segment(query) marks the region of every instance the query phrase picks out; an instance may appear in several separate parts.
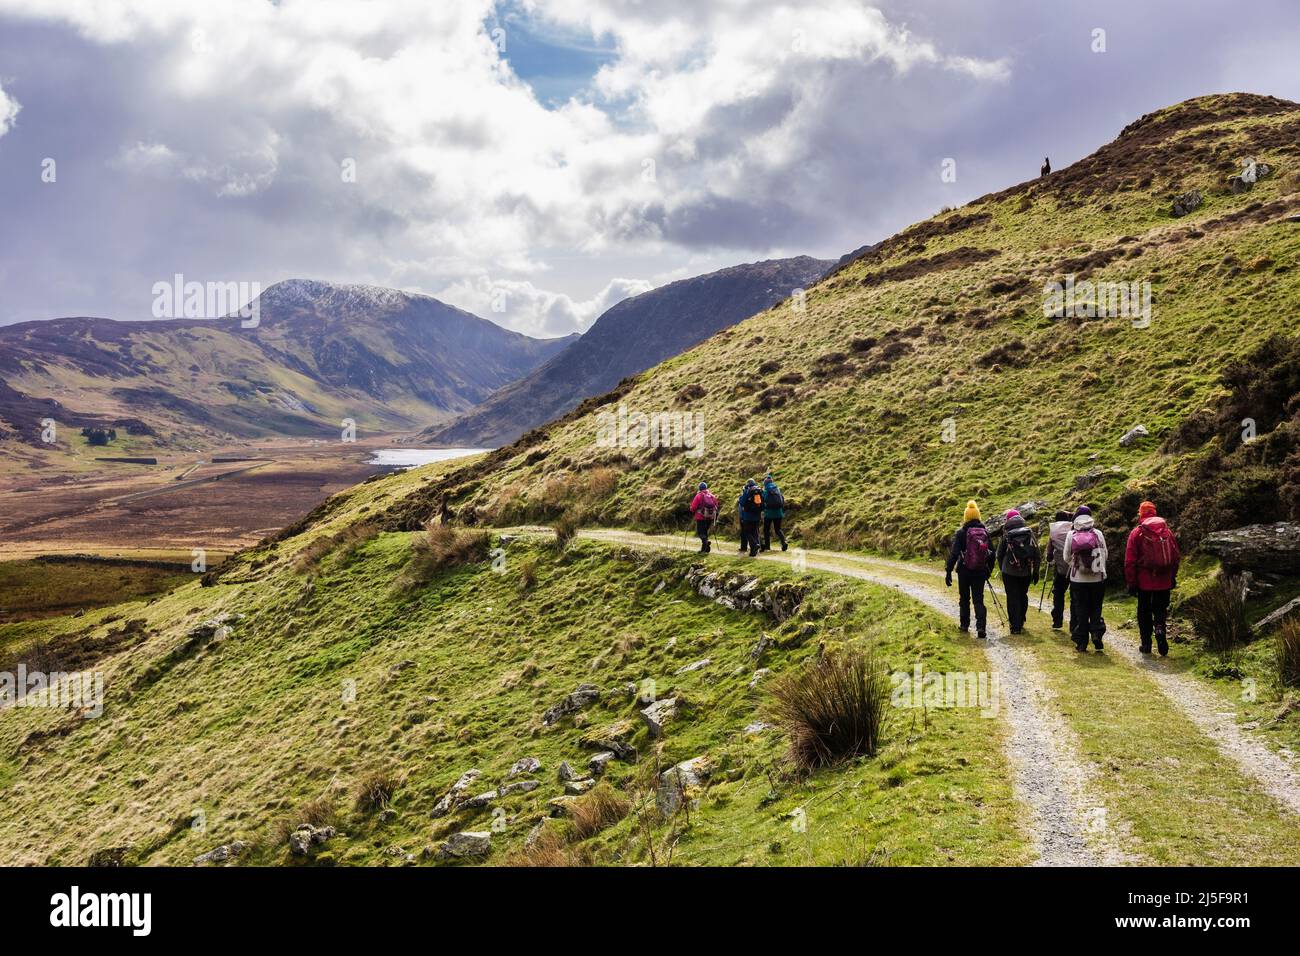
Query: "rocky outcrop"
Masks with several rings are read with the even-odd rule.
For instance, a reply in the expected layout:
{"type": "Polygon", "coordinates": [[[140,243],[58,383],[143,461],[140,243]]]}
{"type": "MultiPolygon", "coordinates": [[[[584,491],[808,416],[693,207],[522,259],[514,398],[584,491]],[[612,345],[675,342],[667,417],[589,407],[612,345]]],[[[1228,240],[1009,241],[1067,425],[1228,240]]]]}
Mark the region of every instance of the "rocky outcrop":
{"type": "Polygon", "coordinates": [[[442,860],[486,856],[491,850],[491,833],[487,831],[462,831],[453,834],[438,848],[437,855],[442,860]]]}
{"type": "Polygon", "coordinates": [[[1300,614],[1300,597],[1297,597],[1276,609],[1257,622],[1254,629],[1257,634],[1264,634],[1271,630],[1293,615],[1300,614]]]}
{"type": "Polygon", "coordinates": [[[541,782],[534,779],[526,779],[501,785],[497,791],[498,795],[503,798],[511,795],[530,792],[540,787],[541,782]]]}
{"type": "Polygon", "coordinates": [[[1283,574],[1300,574],[1300,523],[1279,522],[1267,525],[1252,525],[1240,528],[1215,532],[1202,539],[1200,546],[1201,550],[1218,557],[1228,571],[1247,570],[1283,574]]]}
{"type": "Polygon", "coordinates": [[[666,698],[657,701],[640,711],[640,716],[645,722],[653,739],[662,736],[665,726],[675,719],[678,709],[678,702],[676,698],[666,698]]]}
{"type": "Polygon", "coordinates": [[[313,847],[321,846],[336,835],[336,829],[331,826],[318,827],[305,823],[300,825],[290,835],[288,840],[291,853],[297,856],[305,856],[309,855],[313,847]]]}
{"type": "Polygon", "coordinates": [[[584,683],[556,704],[546,710],[543,715],[542,722],[544,726],[551,726],[566,716],[576,713],[598,700],[600,696],[600,689],[594,684],[584,683]]]}
{"type": "Polygon", "coordinates": [[[1173,201],[1171,212],[1173,217],[1178,218],[1188,215],[1202,205],[1203,199],[1200,190],[1193,190],[1176,196],[1173,201]]]}
{"type": "Polygon", "coordinates": [[[612,751],[620,760],[635,761],[638,752],[629,742],[637,727],[631,720],[623,719],[602,728],[593,729],[584,734],[581,740],[584,747],[601,751],[612,751]]]}
{"type": "Polygon", "coordinates": [[[242,854],[250,848],[252,844],[237,840],[229,844],[219,846],[210,851],[195,857],[193,861],[195,865],[201,865],[207,863],[216,863],[225,862],[242,854]]]}
{"type": "Polygon", "coordinates": [[[748,610],[764,612],[778,622],[786,620],[797,611],[807,591],[807,586],[790,582],[776,581],[763,586],[759,578],[734,572],[713,571],[703,565],[694,565],[687,572],[686,581],[697,593],[724,607],[735,610],[748,610]]]}
{"type": "Polygon", "coordinates": [[[542,765],[540,760],[534,757],[524,757],[514,762],[508,772],[508,778],[512,778],[519,775],[535,773],[542,765]]]}
{"type": "Polygon", "coordinates": [[[680,763],[661,773],[656,791],[656,805],[661,815],[670,816],[678,810],[684,802],[694,798],[712,772],[712,764],[706,756],[699,756],[680,763]]]}
{"type": "Polygon", "coordinates": [[[1143,424],[1138,424],[1123,435],[1119,440],[1120,446],[1127,447],[1133,445],[1136,441],[1149,435],[1149,431],[1143,424]]]}
{"type": "Polygon", "coordinates": [[[435,805],[431,813],[432,817],[437,818],[445,815],[458,806],[468,789],[479,776],[481,772],[476,768],[472,768],[461,775],[444,796],[435,805]]]}

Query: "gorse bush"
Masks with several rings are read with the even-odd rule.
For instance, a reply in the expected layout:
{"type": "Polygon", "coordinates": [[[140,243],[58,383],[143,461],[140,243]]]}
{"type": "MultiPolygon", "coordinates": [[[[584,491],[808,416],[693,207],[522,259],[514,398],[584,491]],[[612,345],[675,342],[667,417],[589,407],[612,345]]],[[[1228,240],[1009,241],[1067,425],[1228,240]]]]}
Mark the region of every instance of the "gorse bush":
{"type": "Polygon", "coordinates": [[[1280,624],[1275,636],[1275,660],[1278,672],[1279,683],[1284,687],[1293,688],[1300,687],[1300,620],[1292,618],[1280,624]]]}
{"type": "Polygon", "coordinates": [[[486,560],[489,553],[489,533],[481,531],[473,531],[442,524],[434,524],[424,534],[416,537],[413,541],[409,560],[398,581],[398,588],[407,590],[425,585],[441,572],[448,569],[486,560]]]}
{"type": "Polygon", "coordinates": [[[790,757],[797,768],[804,770],[830,765],[859,756],[874,756],[879,746],[890,700],[890,687],[885,671],[871,650],[848,648],[827,653],[822,659],[783,675],[771,685],[772,702],[770,710],[774,720],[783,728],[790,743],[790,757]]]}
{"type": "Polygon", "coordinates": [[[1239,577],[1225,575],[1218,578],[1204,590],[1187,601],[1183,606],[1206,650],[1224,656],[1250,640],[1250,626],[1246,617],[1244,587],[1239,577]]]}

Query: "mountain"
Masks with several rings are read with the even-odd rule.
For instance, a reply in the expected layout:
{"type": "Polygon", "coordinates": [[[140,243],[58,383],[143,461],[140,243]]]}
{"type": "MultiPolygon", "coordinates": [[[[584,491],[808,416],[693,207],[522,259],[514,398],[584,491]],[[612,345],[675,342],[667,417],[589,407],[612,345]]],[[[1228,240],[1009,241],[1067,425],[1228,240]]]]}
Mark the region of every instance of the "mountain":
{"type": "Polygon", "coordinates": [[[48,417],[74,429],[92,425],[117,428],[132,436],[132,450],[202,445],[227,439],[338,434],[342,418],[352,418],[360,430],[399,431],[465,410],[563,349],[573,339],[538,340],[506,329],[430,297],[376,287],[290,279],[267,288],[258,298],[259,321],[255,328],[243,328],[238,318],[120,321],[98,318],[64,318],[0,327],[0,435],[38,446],[41,420],[48,417]]]}
{"type": "Polygon", "coordinates": [[[1025,502],[1097,505],[1107,529],[1125,528],[1143,495],[1152,495],[1192,542],[1212,529],[1300,517],[1299,349],[1293,322],[1300,286],[1300,106],[1274,97],[1229,93],[1190,100],[1137,119],[1103,148],[1071,165],[919,222],[849,261],[806,289],[807,311],[795,321],[781,304],[727,329],[497,453],[479,469],[451,475],[393,511],[393,527],[406,527],[441,505],[480,525],[549,520],[567,508],[577,520],[681,530],[694,484],[707,479],[727,498],[746,477],[773,470],[783,485],[792,525],[806,544],[867,547],[930,555],[942,548],[972,496],[991,514],[1025,502]],[[690,457],[679,447],[594,448],[603,425],[622,406],[630,413],[700,415],[704,454],[690,457]],[[1118,306],[1120,288],[1149,296],[1150,317],[1097,314],[1082,303],[1118,306]],[[1147,434],[1119,441],[1139,424],[1147,434]],[[1068,292],[1080,307],[1060,309],[1068,292]]]}
{"type": "Polygon", "coordinates": [[[624,378],[640,372],[687,349],[720,330],[788,298],[794,290],[814,282],[835,263],[803,256],[739,265],[670,284],[624,300],[604,312],[580,339],[526,376],[500,389],[483,403],[449,423],[430,427],[420,436],[423,440],[455,446],[492,447],[513,441],[528,430],[572,410],[584,399],[607,391],[624,378]]]}

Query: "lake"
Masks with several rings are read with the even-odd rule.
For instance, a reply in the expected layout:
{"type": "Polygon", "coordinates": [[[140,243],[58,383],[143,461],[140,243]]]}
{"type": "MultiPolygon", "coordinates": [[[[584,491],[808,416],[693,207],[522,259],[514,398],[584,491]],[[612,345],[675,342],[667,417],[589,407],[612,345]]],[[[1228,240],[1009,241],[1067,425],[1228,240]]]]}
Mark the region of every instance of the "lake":
{"type": "Polygon", "coordinates": [[[434,462],[450,460],[489,451],[492,449],[474,448],[438,448],[434,449],[414,448],[386,448],[375,450],[367,464],[404,470],[434,462]]]}

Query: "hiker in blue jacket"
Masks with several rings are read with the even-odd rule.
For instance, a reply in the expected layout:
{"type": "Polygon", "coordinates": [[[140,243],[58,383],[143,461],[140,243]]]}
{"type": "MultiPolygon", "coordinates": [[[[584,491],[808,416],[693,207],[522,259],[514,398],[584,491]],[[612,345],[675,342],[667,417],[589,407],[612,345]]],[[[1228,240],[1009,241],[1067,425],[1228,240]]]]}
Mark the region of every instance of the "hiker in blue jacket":
{"type": "Polygon", "coordinates": [[[763,512],[763,492],[754,479],[748,479],[738,501],[738,508],[741,531],[741,552],[748,550],[751,557],[756,557],[760,549],[759,528],[763,512]]]}
{"type": "Polygon", "coordinates": [[[771,533],[774,531],[781,544],[781,551],[787,551],[788,544],[782,528],[783,519],[785,514],[783,495],[770,473],[764,476],[763,493],[763,519],[762,550],[766,551],[770,550],[771,533]]]}

